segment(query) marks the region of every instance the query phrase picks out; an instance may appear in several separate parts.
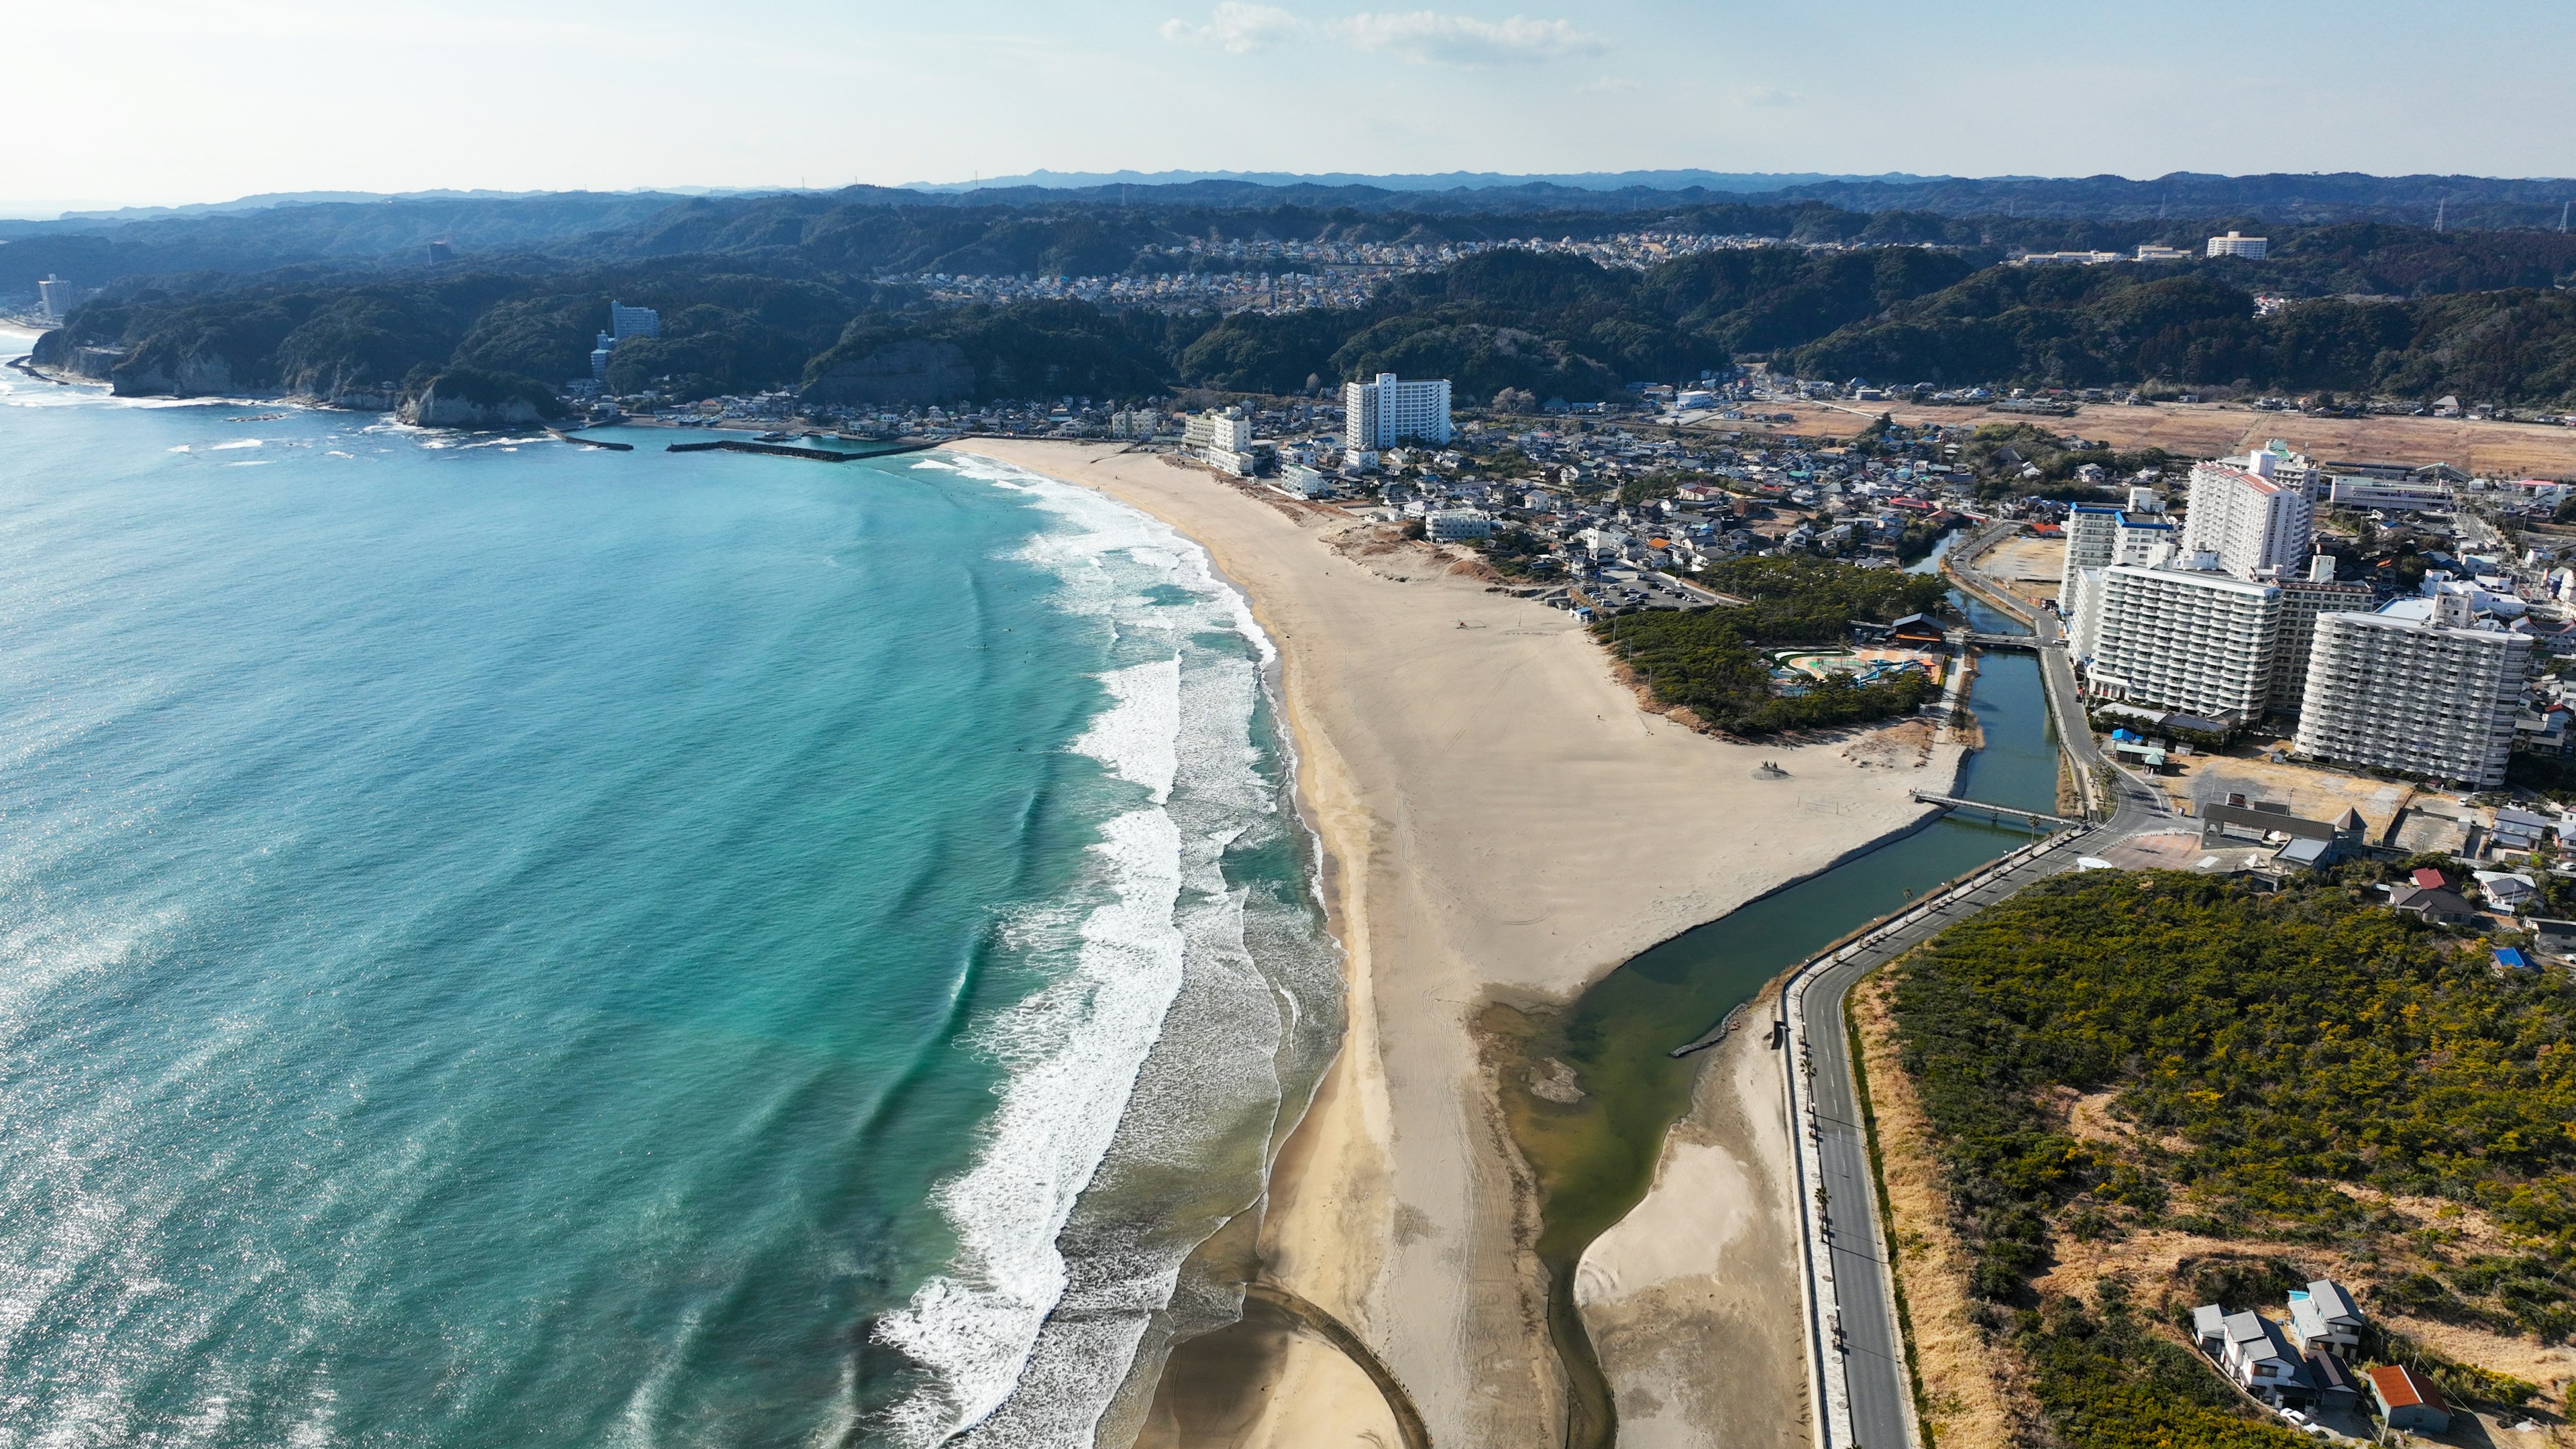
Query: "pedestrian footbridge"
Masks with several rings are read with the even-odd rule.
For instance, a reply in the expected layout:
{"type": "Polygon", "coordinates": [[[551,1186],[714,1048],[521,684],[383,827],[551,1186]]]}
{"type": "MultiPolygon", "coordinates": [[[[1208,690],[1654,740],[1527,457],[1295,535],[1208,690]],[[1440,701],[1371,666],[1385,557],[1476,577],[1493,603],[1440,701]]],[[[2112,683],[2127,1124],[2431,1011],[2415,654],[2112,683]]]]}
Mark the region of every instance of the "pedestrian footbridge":
{"type": "Polygon", "coordinates": [[[2025,821],[2032,827],[2072,828],[2087,825],[2088,821],[1963,797],[1918,790],[1911,791],[1912,798],[1918,802],[1938,805],[1950,810],[1987,814],[1999,820],[2009,819],[2025,821]]]}

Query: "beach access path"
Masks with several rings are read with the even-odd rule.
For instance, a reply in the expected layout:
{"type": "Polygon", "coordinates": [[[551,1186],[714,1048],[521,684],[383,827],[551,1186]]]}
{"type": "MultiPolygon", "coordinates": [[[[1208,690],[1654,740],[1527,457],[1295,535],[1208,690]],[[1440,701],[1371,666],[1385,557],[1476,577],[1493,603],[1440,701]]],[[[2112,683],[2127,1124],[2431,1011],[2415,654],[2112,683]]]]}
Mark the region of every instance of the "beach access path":
{"type": "MultiPolygon", "coordinates": [[[[1722,742],[1642,710],[1570,616],[1448,571],[1422,549],[1338,551],[1349,517],[1116,446],[979,440],[958,449],[1100,491],[1160,518],[1207,549],[1280,649],[1283,707],[1298,747],[1300,801],[1327,851],[1326,900],[1348,959],[1349,1031],[1311,1109],[1280,1155],[1260,1239],[1266,1277],[1346,1325],[1391,1370],[1437,1443],[1554,1449],[1562,1429],[1563,1380],[1543,1327],[1544,1283],[1532,1252],[1536,1205],[1500,1115],[1473,1021],[1491,1002],[1562,1002],[1639,951],[1922,820],[1909,788],[1953,779],[1957,747],[1935,744],[1914,769],[1830,741],[1795,748],[1722,742]],[[1763,759],[1787,761],[1790,780],[1756,780],[1763,759]]],[[[1370,1381],[1316,1349],[1268,1373],[1228,1444],[1316,1447],[1368,1442],[1370,1381]]],[[[1807,1396],[1803,1360],[1765,1354],[1737,1364],[1723,1342],[1675,1344],[1734,1395],[1796,1415],[1807,1396]]],[[[1759,1220],[1758,1240],[1791,1241],[1782,1195],[1738,1176],[1706,1210],[1759,1220]]],[[[1795,1333],[1795,1299],[1770,1307],[1795,1333]]]]}

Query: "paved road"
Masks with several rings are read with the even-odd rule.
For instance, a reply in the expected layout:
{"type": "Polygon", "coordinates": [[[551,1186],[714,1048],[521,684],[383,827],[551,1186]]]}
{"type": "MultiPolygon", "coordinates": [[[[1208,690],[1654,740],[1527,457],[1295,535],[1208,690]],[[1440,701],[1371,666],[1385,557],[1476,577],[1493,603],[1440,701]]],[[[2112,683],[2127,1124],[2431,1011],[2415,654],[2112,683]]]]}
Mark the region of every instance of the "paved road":
{"type": "Polygon", "coordinates": [[[1809,1087],[1818,1134],[1818,1160],[1827,1197],[1827,1239],[1843,1327],[1842,1366],[1850,1403],[1852,1440],[1826,1449],[1900,1449],[1920,1442],[1912,1423],[1910,1384],[1902,1359],[1886,1267],[1885,1235],[1869,1165],[1844,1017],[1845,997],[1858,980],[1949,926],[2047,877],[2073,870],[2079,861],[2120,839],[2160,825],[2170,818],[2162,807],[2129,793],[2124,784],[2121,808],[2113,821],[2066,839],[1855,948],[1845,959],[1818,969],[1804,992],[1805,1042],[1814,1068],[1809,1087]]]}
{"type": "MultiPolygon", "coordinates": [[[[1803,1044],[1814,1069],[1802,1098],[1813,1103],[1819,1175],[1826,1194],[1826,1240],[1844,1338],[1820,1346],[1838,1357],[1850,1411],[1849,1443],[1820,1442],[1824,1449],[1905,1449],[1919,1443],[1886,1264],[1885,1236],[1870,1168],[1844,1019],[1846,994],[1862,977],[1957,921],[2051,875],[2075,869],[2079,860],[2129,836],[2161,827],[2172,818],[2161,794],[2116,770],[2113,818],[2079,835],[2069,836],[1852,948],[1843,959],[1815,969],[1803,992],[1803,1044]]],[[[2043,609],[2036,623],[2041,635],[2040,655],[2057,719],[2084,719],[2065,649],[2056,646],[2056,618],[2043,609]]],[[[2076,723],[2065,732],[2065,746],[2085,772],[2104,760],[2086,729],[2076,723]]]]}

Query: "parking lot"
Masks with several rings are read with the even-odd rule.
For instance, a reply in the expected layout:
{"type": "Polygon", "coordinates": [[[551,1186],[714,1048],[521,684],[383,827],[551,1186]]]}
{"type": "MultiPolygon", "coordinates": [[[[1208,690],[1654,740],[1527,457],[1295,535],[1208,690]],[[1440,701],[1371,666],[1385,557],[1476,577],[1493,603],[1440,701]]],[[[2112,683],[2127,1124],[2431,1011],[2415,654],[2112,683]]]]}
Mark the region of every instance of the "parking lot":
{"type": "Polygon", "coordinates": [[[1690,590],[1663,576],[1651,573],[1605,571],[1600,577],[1581,586],[1584,593],[1594,600],[1595,607],[1605,612],[1660,609],[1669,610],[1702,607],[1714,601],[1707,594],[1690,590]]]}

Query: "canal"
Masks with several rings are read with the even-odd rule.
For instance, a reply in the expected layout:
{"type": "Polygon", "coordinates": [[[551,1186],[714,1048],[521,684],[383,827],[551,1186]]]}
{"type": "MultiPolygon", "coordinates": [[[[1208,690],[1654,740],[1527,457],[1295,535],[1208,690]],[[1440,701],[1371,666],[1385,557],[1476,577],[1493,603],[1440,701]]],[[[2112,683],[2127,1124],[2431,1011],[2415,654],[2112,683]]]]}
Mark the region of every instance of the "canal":
{"type": "MultiPolygon", "coordinates": [[[[1550,1275],[1549,1330],[1568,1369],[1571,1407],[1566,1444],[1572,1449],[1607,1449],[1617,1438],[1612,1404],[1571,1294],[1583,1249],[1636,1205],[1649,1186],[1666,1131],[1688,1108],[1702,1056],[1674,1060],[1668,1052],[1695,1039],[1801,959],[1932,888],[2030,842],[2029,830],[1961,819],[1945,818],[1641,953],[1597,983],[1564,1011],[1541,1017],[1493,1011],[1488,1023],[1532,1063],[1553,1057],[1571,1066],[1583,1096],[1572,1104],[1543,1100],[1516,1087],[1506,1089],[1514,1134],[1538,1178],[1543,1211],[1538,1251],[1550,1275]]],[[[2035,656],[1999,651],[1982,656],[1969,700],[1986,740],[1962,773],[1959,793],[2024,808],[2055,809],[2059,753],[2035,656]]],[[[1978,633],[2027,633],[2017,621],[1953,590],[1951,600],[1978,633]]],[[[1917,569],[1931,572],[1955,535],[1917,569]]]]}

